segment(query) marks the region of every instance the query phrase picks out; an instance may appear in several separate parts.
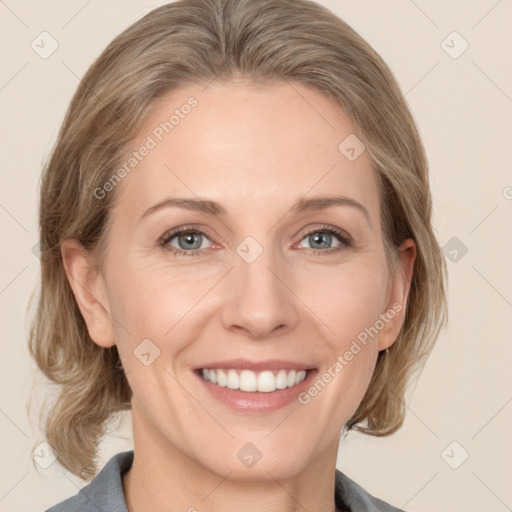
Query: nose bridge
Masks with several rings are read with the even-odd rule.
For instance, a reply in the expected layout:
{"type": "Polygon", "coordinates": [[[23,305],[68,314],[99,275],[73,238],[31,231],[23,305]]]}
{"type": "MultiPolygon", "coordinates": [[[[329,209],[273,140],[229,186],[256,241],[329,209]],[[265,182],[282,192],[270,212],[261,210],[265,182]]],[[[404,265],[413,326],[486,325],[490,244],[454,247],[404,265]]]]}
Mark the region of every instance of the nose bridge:
{"type": "Polygon", "coordinates": [[[243,328],[251,333],[255,337],[263,337],[269,334],[278,327],[290,327],[296,322],[298,317],[293,299],[294,297],[286,285],[286,271],[278,252],[274,250],[269,236],[265,247],[252,237],[247,237],[235,249],[233,261],[233,270],[230,274],[224,313],[224,323],[227,328],[243,328]]]}

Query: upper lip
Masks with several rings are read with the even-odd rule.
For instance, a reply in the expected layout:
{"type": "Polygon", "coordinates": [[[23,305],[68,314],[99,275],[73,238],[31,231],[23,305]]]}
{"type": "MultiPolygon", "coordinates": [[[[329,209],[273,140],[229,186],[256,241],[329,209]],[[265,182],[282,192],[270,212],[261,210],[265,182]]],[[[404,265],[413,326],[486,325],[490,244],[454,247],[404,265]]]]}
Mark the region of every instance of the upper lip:
{"type": "Polygon", "coordinates": [[[285,360],[279,360],[275,359],[262,361],[253,361],[245,359],[234,359],[232,360],[216,361],[205,363],[194,368],[194,370],[207,369],[245,369],[253,371],[274,370],[284,369],[291,370],[306,370],[313,369],[313,366],[306,364],[285,360]]]}

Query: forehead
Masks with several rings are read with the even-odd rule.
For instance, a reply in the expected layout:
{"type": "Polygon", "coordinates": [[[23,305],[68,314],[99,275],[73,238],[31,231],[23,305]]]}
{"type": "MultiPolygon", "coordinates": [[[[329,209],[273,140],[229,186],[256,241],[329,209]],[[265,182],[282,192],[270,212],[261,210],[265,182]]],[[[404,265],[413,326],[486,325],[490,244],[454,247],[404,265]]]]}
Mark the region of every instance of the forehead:
{"type": "Polygon", "coordinates": [[[119,207],[126,206],[131,213],[140,212],[167,196],[207,198],[224,204],[228,214],[235,215],[260,208],[286,208],[302,196],[331,195],[336,194],[348,196],[364,204],[373,218],[378,214],[378,193],[376,177],[366,150],[355,159],[346,150],[352,146],[359,152],[355,125],[345,111],[326,96],[312,87],[298,82],[279,82],[258,84],[246,79],[223,83],[214,82],[207,87],[192,85],[171,92],[160,99],[155,105],[143,128],[131,145],[123,163],[132,155],[133,166],[120,187],[119,207]]]}

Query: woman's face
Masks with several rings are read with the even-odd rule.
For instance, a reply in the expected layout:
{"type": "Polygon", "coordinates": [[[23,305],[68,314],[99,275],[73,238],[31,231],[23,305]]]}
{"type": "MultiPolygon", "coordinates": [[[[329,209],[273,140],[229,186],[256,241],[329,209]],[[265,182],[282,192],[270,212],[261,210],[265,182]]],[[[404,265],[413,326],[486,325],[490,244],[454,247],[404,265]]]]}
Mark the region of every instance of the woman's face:
{"type": "MultiPolygon", "coordinates": [[[[403,317],[409,281],[388,271],[381,234],[379,198],[376,178],[369,157],[355,137],[355,128],[344,112],[316,90],[297,82],[257,86],[248,80],[200,87],[195,85],[174,92],[161,100],[130,150],[137,152],[117,190],[102,273],[97,276],[91,292],[109,313],[84,314],[94,341],[103,346],[117,345],[132,392],[135,449],[152,453],[171,453],[193,465],[234,478],[285,478],[316,462],[335,463],[340,431],[359,405],[370,382],[378,354],[396,339],[403,317]],[[217,370],[208,372],[209,383],[201,375],[202,369],[217,370]]],[[[401,246],[400,259],[410,277],[414,257],[414,244],[410,241],[401,246]]]]}

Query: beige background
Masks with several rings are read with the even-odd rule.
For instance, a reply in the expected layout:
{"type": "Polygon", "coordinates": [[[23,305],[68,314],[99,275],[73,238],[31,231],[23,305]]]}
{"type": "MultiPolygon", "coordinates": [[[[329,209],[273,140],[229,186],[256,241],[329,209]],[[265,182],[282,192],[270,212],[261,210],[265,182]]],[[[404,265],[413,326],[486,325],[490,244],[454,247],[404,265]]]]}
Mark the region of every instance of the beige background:
{"type": "MultiPolygon", "coordinates": [[[[387,1],[322,0],[325,4],[354,27],[383,57],[397,77],[422,134],[431,166],[431,180],[435,204],[435,227],[440,243],[452,252],[455,243],[467,247],[467,253],[449,262],[450,322],[419,379],[409,390],[407,419],[403,428],[392,437],[379,439],[351,433],[342,444],[337,465],[371,493],[411,512],[452,511],[478,512],[512,510],[511,463],[512,390],[510,385],[511,341],[509,322],[512,311],[512,188],[511,155],[512,74],[509,60],[512,53],[512,4],[511,0],[387,1]],[[443,47],[453,54],[463,48],[464,40],[452,35],[442,43],[455,30],[470,46],[457,58],[452,58],[443,47]]],[[[48,468],[35,470],[31,457],[33,447],[45,438],[38,429],[36,411],[48,389],[28,357],[27,334],[31,311],[26,312],[29,297],[39,278],[39,261],[31,249],[37,242],[37,192],[41,165],[55,139],[66,108],[82,74],[116,34],[162,2],[143,1],[35,1],[7,0],[0,2],[1,65],[0,88],[2,158],[0,197],[0,306],[2,335],[0,425],[0,511],[41,511],[76,492],[85,484],[55,463],[48,468]],[[56,51],[44,60],[31,47],[31,43],[45,30],[59,43],[56,51]]],[[[102,443],[101,467],[115,452],[131,448],[130,415],[126,415],[120,429],[102,443]]]]}

